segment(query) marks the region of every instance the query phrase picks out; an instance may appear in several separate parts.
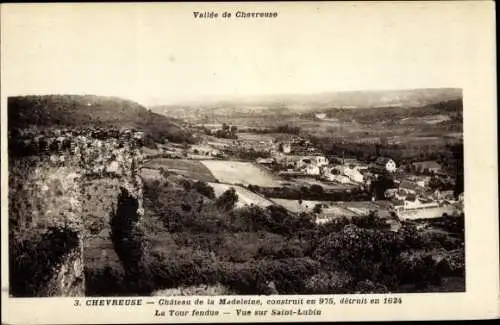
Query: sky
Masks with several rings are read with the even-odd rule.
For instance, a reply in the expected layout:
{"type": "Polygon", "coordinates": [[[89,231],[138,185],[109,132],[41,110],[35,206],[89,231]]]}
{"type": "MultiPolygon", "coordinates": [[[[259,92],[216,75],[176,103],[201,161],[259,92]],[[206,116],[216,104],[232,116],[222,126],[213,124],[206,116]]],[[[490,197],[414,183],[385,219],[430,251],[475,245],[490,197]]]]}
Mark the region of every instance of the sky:
{"type": "Polygon", "coordinates": [[[348,90],[394,89],[453,87],[461,88],[470,71],[470,60],[477,60],[481,31],[474,22],[491,14],[489,8],[478,3],[461,2],[433,3],[292,3],[144,4],[2,5],[2,92],[6,95],[82,93],[125,97],[147,105],[166,104],[199,99],[275,94],[315,93],[348,90]],[[239,12],[279,12],[276,18],[195,19],[192,11],[239,12]]]}

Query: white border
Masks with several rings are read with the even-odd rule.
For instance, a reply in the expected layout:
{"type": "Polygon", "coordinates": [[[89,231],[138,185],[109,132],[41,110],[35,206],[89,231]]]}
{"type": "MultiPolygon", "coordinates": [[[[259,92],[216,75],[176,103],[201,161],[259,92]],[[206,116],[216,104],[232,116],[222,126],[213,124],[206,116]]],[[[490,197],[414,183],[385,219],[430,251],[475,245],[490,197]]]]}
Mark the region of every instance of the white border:
{"type": "MultiPolygon", "coordinates": [[[[6,287],[8,277],[7,218],[8,201],[6,135],[6,99],[3,93],[1,102],[2,198],[2,321],[11,324],[128,323],[151,322],[155,323],[178,322],[319,321],[432,320],[492,318],[499,316],[498,210],[498,183],[496,121],[497,108],[496,101],[496,68],[494,3],[485,1],[469,2],[464,1],[456,2],[447,1],[448,5],[458,6],[467,12],[467,19],[459,23],[467,33],[456,35],[469,45],[471,50],[468,56],[467,77],[463,80],[464,107],[465,183],[466,245],[466,293],[398,294],[405,302],[401,305],[337,305],[330,308],[323,308],[322,316],[294,317],[266,317],[256,318],[227,316],[198,318],[192,317],[176,318],[152,316],[156,306],[147,305],[142,308],[89,307],[73,308],[73,298],[30,298],[16,299],[8,297],[6,287]]],[[[283,15],[291,11],[313,6],[323,10],[335,10],[335,4],[321,3],[287,3],[259,4],[245,3],[237,7],[273,7],[283,15]]],[[[394,8],[406,13],[412,5],[434,10],[444,9],[445,5],[432,2],[414,3],[396,2],[394,8]]],[[[200,8],[201,4],[162,4],[167,8],[190,11],[194,5],[200,8]]],[[[226,8],[236,7],[235,3],[204,4],[203,6],[226,8]]],[[[15,5],[2,5],[2,21],[9,12],[8,8],[15,5]]],[[[5,89],[8,82],[2,73],[1,89],[5,89]]],[[[374,3],[358,3],[356,5],[377,7],[374,3]]],[[[2,40],[9,27],[2,25],[2,40]]],[[[8,64],[2,55],[2,70],[8,64]]],[[[2,43],[2,53],[8,44],[2,43]]]]}

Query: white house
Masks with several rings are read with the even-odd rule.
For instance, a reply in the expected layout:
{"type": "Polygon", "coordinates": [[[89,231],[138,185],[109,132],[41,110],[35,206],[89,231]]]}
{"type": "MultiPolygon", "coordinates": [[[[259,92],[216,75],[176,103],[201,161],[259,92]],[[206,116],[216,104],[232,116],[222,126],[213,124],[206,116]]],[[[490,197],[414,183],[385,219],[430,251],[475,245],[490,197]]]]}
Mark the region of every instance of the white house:
{"type": "Polygon", "coordinates": [[[318,165],[310,164],[302,168],[301,170],[308,175],[320,175],[320,168],[318,165]]]}
{"type": "Polygon", "coordinates": [[[396,163],[391,158],[385,157],[378,157],[375,162],[375,166],[376,168],[380,168],[392,173],[393,172],[395,172],[397,168],[396,163]]]}
{"type": "Polygon", "coordinates": [[[298,159],[296,163],[296,167],[297,169],[301,169],[309,165],[313,165],[318,167],[319,168],[323,166],[327,166],[328,164],[328,160],[326,157],[322,156],[306,156],[298,159]]]}
{"type": "Polygon", "coordinates": [[[326,173],[325,175],[324,173],[324,178],[329,181],[333,181],[345,184],[346,183],[350,183],[350,178],[344,175],[334,174],[330,173],[326,173]]]}
{"type": "Polygon", "coordinates": [[[396,188],[389,188],[384,192],[384,196],[387,200],[388,199],[396,198],[396,196],[399,190],[396,188]]]}
{"type": "Polygon", "coordinates": [[[364,181],[364,177],[357,169],[346,167],[348,168],[344,168],[344,175],[346,175],[350,180],[354,182],[361,183],[364,181]]]}
{"type": "Polygon", "coordinates": [[[256,161],[256,163],[261,164],[272,164],[276,161],[275,160],[274,158],[257,158],[256,161]]]}
{"type": "Polygon", "coordinates": [[[455,199],[454,191],[452,190],[445,190],[441,191],[436,189],[433,195],[436,200],[447,200],[454,201],[455,199]]]}
{"type": "Polygon", "coordinates": [[[284,153],[285,154],[289,154],[291,151],[291,144],[289,143],[281,143],[279,147],[280,151],[284,153]]]}
{"type": "Polygon", "coordinates": [[[321,174],[323,178],[329,181],[333,181],[335,175],[341,173],[335,168],[323,167],[321,170],[321,174]]]}
{"type": "Polygon", "coordinates": [[[325,175],[329,173],[334,174],[338,174],[347,176],[352,182],[363,183],[364,181],[364,177],[362,173],[355,167],[351,168],[350,166],[346,165],[337,165],[339,166],[335,166],[332,168],[327,168],[325,171],[325,175]],[[337,172],[332,172],[332,171],[336,171],[337,172]]]}
{"type": "Polygon", "coordinates": [[[437,207],[440,205],[438,203],[434,201],[428,202],[424,202],[419,199],[417,199],[413,201],[407,200],[404,201],[404,208],[407,209],[412,209],[433,208],[437,207]]]}

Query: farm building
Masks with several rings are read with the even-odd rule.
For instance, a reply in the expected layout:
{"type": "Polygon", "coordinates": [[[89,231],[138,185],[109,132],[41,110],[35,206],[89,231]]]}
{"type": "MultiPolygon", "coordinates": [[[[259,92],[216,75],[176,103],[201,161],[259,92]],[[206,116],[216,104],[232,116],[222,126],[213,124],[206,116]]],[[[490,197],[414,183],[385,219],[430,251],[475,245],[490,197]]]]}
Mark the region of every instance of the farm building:
{"type": "Polygon", "coordinates": [[[399,189],[403,191],[408,194],[414,194],[424,189],[415,183],[408,180],[403,180],[399,185],[399,189]]]}
{"type": "Polygon", "coordinates": [[[196,146],[192,146],[189,151],[191,154],[198,155],[202,156],[215,157],[220,154],[220,151],[209,146],[206,146],[198,145],[196,146]]]}
{"type": "Polygon", "coordinates": [[[428,172],[436,174],[442,171],[442,167],[440,164],[435,161],[423,161],[421,162],[416,162],[412,163],[412,165],[415,169],[416,170],[423,173],[424,172],[428,172]]]}
{"type": "Polygon", "coordinates": [[[441,217],[445,214],[450,215],[454,214],[458,211],[456,207],[446,202],[439,203],[434,201],[415,198],[414,200],[401,200],[392,202],[392,209],[400,219],[418,219],[437,218],[441,217]]]}
{"type": "Polygon", "coordinates": [[[364,181],[364,176],[360,173],[358,169],[343,165],[342,167],[341,165],[339,170],[341,174],[347,176],[350,180],[354,182],[361,183],[364,181]]]}
{"type": "Polygon", "coordinates": [[[426,187],[429,185],[431,178],[430,176],[416,176],[414,175],[409,177],[408,176],[408,180],[415,183],[419,186],[422,187],[426,187]]]}
{"type": "Polygon", "coordinates": [[[434,193],[434,198],[438,200],[454,200],[455,198],[455,196],[454,191],[450,190],[446,190],[442,191],[436,190],[434,193]]]}
{"type": "Polygon", "coordinates": [[[322,156],[305,156],[299,158],[296,164],[296,168],[298,169],[302,169],[302,168],[307,166],[308,165],[312,165],[320,167],[322,166],[326,166],[328,165],[328,161],[326,157],[322,156]]]}

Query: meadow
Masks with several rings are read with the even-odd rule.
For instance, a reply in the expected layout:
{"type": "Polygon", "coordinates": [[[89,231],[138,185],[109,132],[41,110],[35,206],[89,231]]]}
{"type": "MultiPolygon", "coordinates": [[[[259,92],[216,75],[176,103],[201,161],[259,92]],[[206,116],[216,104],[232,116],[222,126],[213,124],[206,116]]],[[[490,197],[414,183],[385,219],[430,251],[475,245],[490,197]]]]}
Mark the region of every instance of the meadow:
{"type": "Polygon", "coordinates": [[[197,160],[180,159],[160,158],[155,158],[146,162],[144,165],[145,168],[154,169],[158,169],[163,168],[170,171],[183,176],[208,182],[216,182],[217,180],[209,169],[201,161],[197,160]]]}
{"type": "Polygon", "coordinates": [[[269,187],[280,186],[280,178],[272,174],[268,171],[250,162],[230,161],[225,161],[207,160],[202,162],[211,172],[219,182],[232,184],[255,185],[263,187],[269,187]]]}
{"type": "Polygon", "coordinates": [[[231,185],[220,183],[207,183],[214,189],[215,197],[220,197],[223,193],[231,188],[234,188],[238,197],[238,200],[236,204],[237,207],[243,207],[247,205],[255,205],[260,207],[265,208],[273,204],[271,201],[261,196],[254,193],[243,187],[236,185],[231,185]]]}

